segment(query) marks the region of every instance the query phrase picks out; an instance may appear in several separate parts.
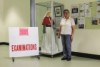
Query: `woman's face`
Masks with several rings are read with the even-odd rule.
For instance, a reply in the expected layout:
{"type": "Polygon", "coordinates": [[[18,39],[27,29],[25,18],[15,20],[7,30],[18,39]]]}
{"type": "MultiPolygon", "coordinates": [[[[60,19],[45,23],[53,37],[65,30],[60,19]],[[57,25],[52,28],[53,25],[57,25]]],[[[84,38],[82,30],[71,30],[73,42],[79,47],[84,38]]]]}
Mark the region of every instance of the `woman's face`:
{"type": "Polygon", "coordinates": [[[64,17],[68,19],[69,17],[69,12],[67,11],[64,12],[64,17]]]}

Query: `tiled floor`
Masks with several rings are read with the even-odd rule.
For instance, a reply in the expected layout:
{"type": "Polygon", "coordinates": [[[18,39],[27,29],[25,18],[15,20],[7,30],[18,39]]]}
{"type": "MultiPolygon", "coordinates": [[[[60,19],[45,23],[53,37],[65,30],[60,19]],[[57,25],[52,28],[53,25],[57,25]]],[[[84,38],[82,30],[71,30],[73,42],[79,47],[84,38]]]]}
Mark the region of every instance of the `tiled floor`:
{"type": "Polygon", "coordinates": [[[11,58],[9,58],[8,46],[1,46],[0,44],[0,67],[100,67],[100,60],[98,60],[86,58],[79,57],[73,56],[71,61],[65,61],[67,60],[62,61],[61,59],[61,55],[60,57],[56,57],[52,58],[43,56],[40,57],[40,60],[35,57],[27,57],[19,58],[15,58],[15,63],[14,61],[13,63],[11,58]]]}

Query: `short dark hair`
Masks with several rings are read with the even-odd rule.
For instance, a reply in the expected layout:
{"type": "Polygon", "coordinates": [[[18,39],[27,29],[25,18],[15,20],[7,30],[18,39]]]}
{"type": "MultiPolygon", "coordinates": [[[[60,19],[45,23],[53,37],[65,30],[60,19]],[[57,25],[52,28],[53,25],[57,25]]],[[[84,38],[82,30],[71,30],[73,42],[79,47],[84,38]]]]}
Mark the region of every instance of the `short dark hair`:
{"type": "Polygon", "coordinates": [[[69,10],[68,9],[64,9],[63,12],[64,13],[67,11],[69,14],[69,10]]]}

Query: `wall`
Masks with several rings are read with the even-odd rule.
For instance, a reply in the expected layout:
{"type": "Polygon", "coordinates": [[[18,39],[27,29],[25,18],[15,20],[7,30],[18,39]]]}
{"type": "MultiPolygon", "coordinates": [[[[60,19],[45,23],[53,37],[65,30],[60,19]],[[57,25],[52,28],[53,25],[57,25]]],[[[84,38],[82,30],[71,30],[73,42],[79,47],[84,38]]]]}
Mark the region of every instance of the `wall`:
{"type": "Polygon", "coordinates": [[[63,2],[65,6],[65,8],[66,8],[70,10],[70,8],[72,4],[77,4],[84,3],[93,2],[97,0],[64,0],[64,2],[63,2]]]}
{"type": "MultiPolygon", "coordinates": [[[[85,53],[92,54],[100,55],[100,30],[98,29],[86,29],[80,30],[82,29],[79,30],[78,28],[75,32],[74,39],[72,45],[72,51],[77,52],[85,53]]],[[[87,3],[90,2],[94,2],[97,0],[76,0],[70,1],[72,0],[66,0],[68,1],[64,2],[65,6],[65,8],[72,9],[69,7],[73,4],[87,3]]]]}
{"type": "MultiPolygon", "coordinates": [[[[80,30],[82,29],[76,29],[73,42],[72,45],[72,51],[77,52],[86,53],[100,55],[100,33],[99,29],[86,29],[80,30]]],[[[71,5],[74,4],[78,4],[83,3],[94,2],[98,0],[56,0],[56,2],[63,3],[65,8],[69,9],[70,10],[71,9],[71,5]]],[[[36,0],[36,2],[40,2],[44,1],[42,2],[49,1],[51,0],[44,0],[39,1],[41,0],[36,0]]],[[[55,0],[52,0],[53,1],[55,0]]]]}
{"type": "Polygon", "coordinates": [[[100,55],[100,30],[98,29],[92,30],[94,29],[83,29],[85,30],[79,29],[81,30],[76,30],[75,32],[74,39],[72,45],[72,50],[75,52],[87,53],[92,54],[100,55]]]}
{"type": "Polygon", "coordinates": [[[3,20],[3,11],[4,1],[2,0],[0,0],[0,36],[1,34],[0,39],[0,43],[3,39],[4,41],[4,37],[6,37],[2,35],[5,35],[5,26],[3,20]]]}
{"type": "Polygon", "coordinates": [[[0,36],[1,34],[0,38],[0,42],[4,42],[8,41],[8,28],[13,26],[14,27],[25,27],[30,26],[30,0],[19,0],[21,1],[17,0],[0,0],[0,3],[2,3],[2,7],[0,4],[0,8],[4,10],[0,12],[1,15],[2,13],[0,20],[0,36]]]}

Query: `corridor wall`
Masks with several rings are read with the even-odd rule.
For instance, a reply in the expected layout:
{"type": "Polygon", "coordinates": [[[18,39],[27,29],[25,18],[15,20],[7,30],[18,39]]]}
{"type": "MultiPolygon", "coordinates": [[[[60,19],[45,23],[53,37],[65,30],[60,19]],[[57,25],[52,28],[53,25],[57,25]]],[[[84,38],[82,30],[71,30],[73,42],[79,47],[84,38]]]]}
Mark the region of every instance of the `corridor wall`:
{"type": "Polygon", "coordinates": [[[11,27],[26,27],[30,26],[30,0],[0,0],[0,42],[7,42],[8,40],[8,28],[11,27]]]}
{"type": "MultiPolygon", "coordinates": [[[[100,30],[98,29],[76,29],[73,42],[72,45],[72,51],[74,52],[78,52],[92,54],[100,55],[100,37],[99,33],[100,35],[100,30]]],[[[65,5],[63,6],[67,9],[71,10],[71,6],[74,4],[81,4],[82,3],[95,2],[99,0],[72,0],[74,1],[70,0],[57,0],[57,2],[59,2],[65,5]]],[[[51,1],[49,0],[43,0],[39,1],[41,0],[36,0],[36,2],[40,2],[51,1]]]]}
{"type": "MultiPolygon", "coordinates": [[[[76,29],[73,42],[72,45],[72,50],[73,52],[77,52],[91,54],[100,55],[100,29],[76,29]]],[[[76,0],[70,1],[72,0],[66,0],[68,1],[64,2],[65,8],[69,8],[67,9],[71,10],[71,7],[74,3],[74,5],[77,4],[86,3],[100,1],[98,0],[76,0]]],[[[86,23],[88,23],[87,21],[86,23]]]]}

